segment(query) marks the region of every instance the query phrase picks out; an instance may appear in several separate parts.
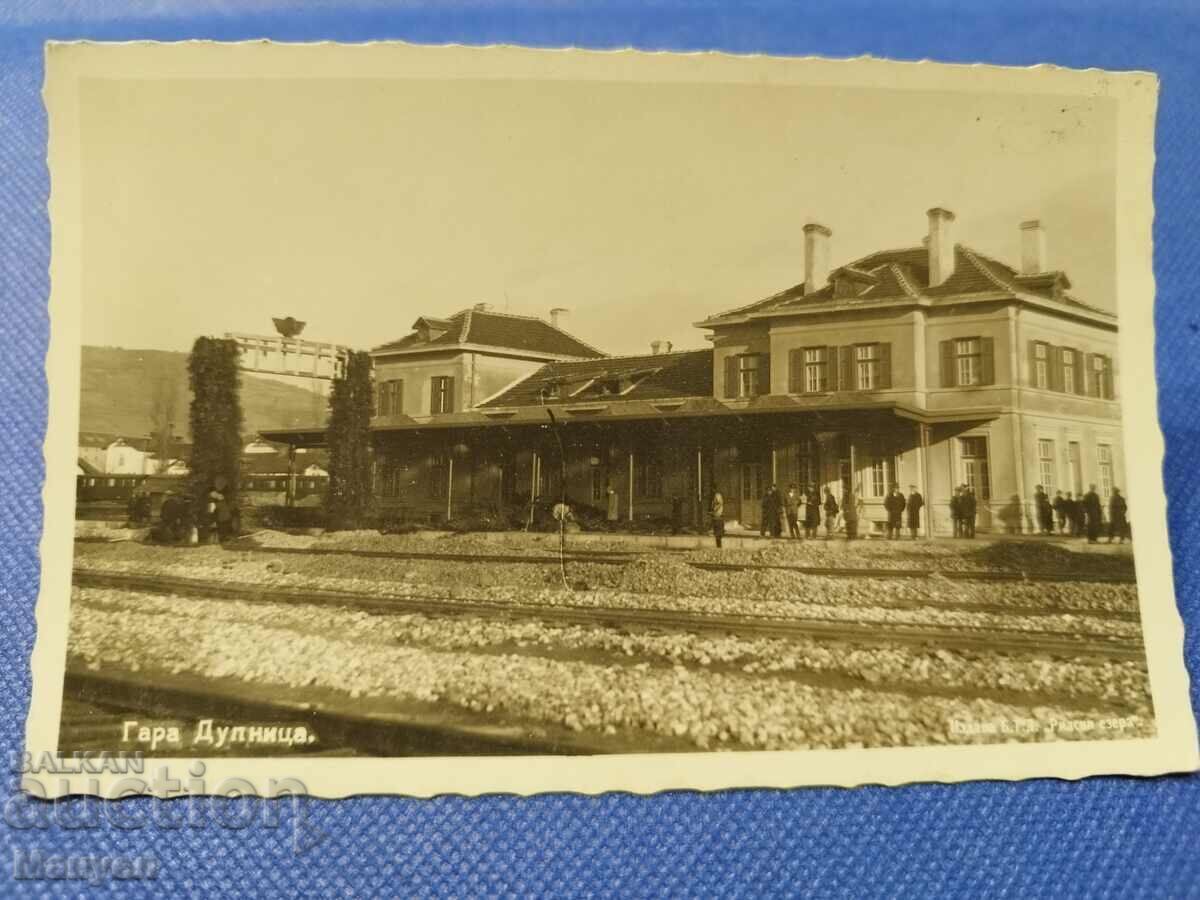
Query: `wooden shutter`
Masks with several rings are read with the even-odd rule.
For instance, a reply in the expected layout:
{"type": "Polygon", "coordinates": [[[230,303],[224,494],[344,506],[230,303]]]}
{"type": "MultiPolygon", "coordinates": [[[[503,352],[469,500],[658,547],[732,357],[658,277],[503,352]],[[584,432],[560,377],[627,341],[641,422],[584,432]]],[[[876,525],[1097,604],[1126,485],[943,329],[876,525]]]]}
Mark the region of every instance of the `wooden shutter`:
{"type": "Polygon", "coordinates": [[[804,374],[804,349],[790,349],[788,356],[788,393],[793,394],[803,393],[805,385],[804,374]]]}
{"type": "Polygon", "coordinates": [[[389,415],[387,401],[387,382],[376,384],[376,404],[375,415],[380,416],[385,416],[389,415]]]}
{"type": "Polygon", "coordinates": [[[1031,387],[1037,388],[1037,358],[1038,342],[1034,340],[1028,341],[1028,382],[1031,387]]]}
{"type": "Polygon", "coordinates": [[[1097,356],[1090,353],[1082,353],[1084,371],[1083,388],[1083,393],[1090,397],[1098,397],[1100,389],[1100,380],[1093,369],[1097,356]]]}
{"type": "Polygon", "coordinates": [[[1062,392],[1067,389],[1064,383],[1064,355],[1066,348],[1054,346],[1050,346],[1048,352],[1050,359],[1050,387],[1052,391],[1062,392]]]}
{"type": "Polygon", "coordinates": [[[395,380],[391,382],[392,390],[391,407],[393,415],[399,415],[404,413],[403,389],[405,381],[401,380],[395,380]]]}
{"type": "Polygon", "coordinates": [[[757,360],[758,370],[758,394],[763,395],[771,393],[771,378],[770,353],[760,353],[757,360]]]}
{"type": "Polygon", "coordinates": [[[444,381],[445,392],[444,393],[444,399],[443,412],[449,413],[454,411],[456,406],[455,401],[455,379],[452,377],[446,377],[444,381]]]}
{"type": "Polygon", "coordinates": [[[892,386],[892,372],[891,368],[892,364],[891,347],[891,343],[880,343],[878,346],[879,388],[884,389],[890,389],[892,386]]]}
{"type": "Polygon", "coordinates": [[[994,338],[988,337],[984,337],[980,339],[981,355],[981,372],[980,385],[991,385],[995,384],[994,338]]]}
{"type": "Polygon", "coordinates": [[[830,345],[825,348],[825,364],[824,383],[822,386],[822,391],[837,391],[839,388],[839,362],[838,347],[834,345],[830,345]]]}
{"type": "Polygon", "coordinates": [[[940,342],[941,376],[941,387],[946,388],[952,388],[957,386],[957,374],[953,340],[944,340],[940,342]]]}
{"type": "Polygon", "coordinates": [[[852,345],[838,347],[839,371],[839,389],[843,391],[850,391],[855,390],[853,363],[853,357],[854,349],[852,345]]]}
{"type": "Polygon", "coordinates": [[[1104,363],[1104,369],[1103,374],[1105,390],[1104,397],[1108,399],[1115,399],[1114,358],[1106,356],[1103,357],[1104,363]]]}
{"type": "Polygon", "coordinates": [[[440,380],[437,376],[431,378],[429,382],[430,386],[430,415],[437,414],[439,411],[438,407],[439,399],[439,388],[440,380]]]}
{"type": "Polygon", "coordinates": [[[732,356],[727,356],[724,361],[724,396],[731,399],[738,397],[738,357],[734,355],[732,356]]]}

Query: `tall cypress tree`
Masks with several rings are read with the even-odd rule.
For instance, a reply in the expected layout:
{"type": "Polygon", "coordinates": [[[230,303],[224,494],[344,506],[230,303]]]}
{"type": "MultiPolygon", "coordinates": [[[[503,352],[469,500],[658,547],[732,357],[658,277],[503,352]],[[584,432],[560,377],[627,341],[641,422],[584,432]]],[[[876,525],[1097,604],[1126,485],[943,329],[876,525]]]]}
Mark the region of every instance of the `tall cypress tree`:
{"type": "Polygon", "coordinates": [[[192,395],[189,414],[192,449],[190,464],[190,488],[197,515],[203,513],[208,492],[215,488],[221,491],[233,509],[237,510],[237,496],[240,485],[240,462],[242,450],[239,358],[240,354],[235,340],[200,337],[195,340],[188,362],[189,377],[192,395]]]}
{"type": "Polygon", "coordinates": [[[372,499],[369,445],[370,441],[369,430],[373,402],[371,378],[371,361],[368,352],[354,351],[348,354],[344,374],[333,382],[330,400],[330,417],[327,430],[329,454],[329,481],[325,501],[329,529],[349,529],[361,527],[370,512],[372,499]]]}

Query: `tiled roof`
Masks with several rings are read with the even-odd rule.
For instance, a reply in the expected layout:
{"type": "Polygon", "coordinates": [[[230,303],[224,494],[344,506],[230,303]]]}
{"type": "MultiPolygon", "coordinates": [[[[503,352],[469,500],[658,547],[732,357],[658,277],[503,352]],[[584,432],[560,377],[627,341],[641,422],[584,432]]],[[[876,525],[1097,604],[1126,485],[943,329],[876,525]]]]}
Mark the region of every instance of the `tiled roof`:
{"type": "Polygon", "coordinates": [[[645,356],[615,357],[575,362],[559,362],[547,364],[503,393],[482,404],[482,408],[511,407],[534,405],[577,405],[602,400],[633,401],[653,401],[695,397],[712,397],[712,349],[672,352],[645,356]],[[615,384],[621,394],[604,393],[603,386],[606,382],[615,384]]]}
{"type": "Polygon", "coordinates": [[[423,316],[424,322],[447,326],[446,330],[425,341],[418,330],[400,339],[374,348],[373,353],[450,348],[460,344],[469,344],[558,356],[593,358],[604,356],[602,352],[540,318],[499,313],[488,310],[468,309],[455,314],[445,321],[423,316]]]}
{"type": "Polygon", "coordinates": [[[1035,295],[1060,302],[1065,306],[1108,315],[1105,311],[1082,302],[1065,292],[1071,283],[1062,272],[1053,272],[1026,276],[1007,265],[961,244],[955,246],[955,267],[949,278],[939,285],[930,287],[927,250],[923,247],[895,249],[872,253],[834,271],[829,282],[810,294],[805,294],[803,282],[760,301],[712,316],[707,321],[758,314],[782,313],[833,300],[854,302],[911,299],[922,296],[932,299],[964,295],[1002,292],[1014,296],[1019,293],[1035,295]],[[837,292],[834,282],[842,275],[850,285],[837,292]]]}

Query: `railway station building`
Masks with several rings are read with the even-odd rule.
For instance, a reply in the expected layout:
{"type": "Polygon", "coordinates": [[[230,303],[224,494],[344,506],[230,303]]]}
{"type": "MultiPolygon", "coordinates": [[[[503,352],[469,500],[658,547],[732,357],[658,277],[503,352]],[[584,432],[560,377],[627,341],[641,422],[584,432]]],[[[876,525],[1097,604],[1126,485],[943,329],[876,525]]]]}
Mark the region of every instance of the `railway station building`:
{"type": "MultiPolygon", "coordinates": [[[[866,505],[865,531],[882,529],[884,497],[894,483],[906,494],[913,485],[927,498],[926,532],[950,534],[949,501],[956,485],[971,485],[979,501],[979,530],[1015,532],[1035,530],[1034,486],[1078,494],[1094,483],[1104,499],[1124,483],[1115,316],[1074,297],[1067,274],[1047,265],[1045,229],[1035,220],[1014,225],[1015,265],[993,259],[955,240],[952,212],[929,209],[923,239],[831,267],[835,236],[818,222],[803,226],[803,280],[771,296],[695,322],[712,346],[683,352],[656,341],[645,355],[609,356],[568,333],[556,310],[549,321],[474,307],[446,318],[420,317],[409,335],[373,349],[377,404],[372,426],[377,496],[382,511],[426,521],[526,506],[531,496],[557,498],[564,481],[570,502],[605,508],[611,486],[624,521],[668,516],[681,503],[685,520],[701,525],[714,484],[723,491],[727,520],[758,527],[762,493],[772,484],[857,491],[866,505]]],[[[321,431],[293,429],[263,435],[296,446],[320,446],[321,431]]]]}

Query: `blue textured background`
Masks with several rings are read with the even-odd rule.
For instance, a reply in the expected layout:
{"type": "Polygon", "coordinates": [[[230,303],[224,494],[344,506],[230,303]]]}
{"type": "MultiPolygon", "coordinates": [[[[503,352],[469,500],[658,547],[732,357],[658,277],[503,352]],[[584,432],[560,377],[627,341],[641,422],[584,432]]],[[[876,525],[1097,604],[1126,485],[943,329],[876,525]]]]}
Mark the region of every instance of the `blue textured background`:
{"type": "MultiPolygon", "coordinates": [[[[326,835],[318,846],[296,856],[287,829],[205,827],[180,830],[0,826],[0,894],[8,893],[12,848],[60,848],[75,853],[156,854],[164,869],[157,882],[137,887],[199,893],[310,894],[732,894],[952,895],[1200,896],[1200,778],[1093,779],[1083,783],[1038,782],[696,795],[443,799],[427,802],[378,797],[308,805],[308,821],[326,835]]],[[[395,8],[317,4],[305,13],[271,8],[271,3],[9,2],[0,4],[0,360],[5,372],[0,402],[0,585],[7,610],[0,675],[0,751],[20,748],[30,687],[28,660],[34,637],[46,396],[43,363],[47,340],[48,254],[46,120],[40,98],[43,40],[242,39],[511,43],[847,56],[866,53],[893,58],[1154,70],[1162,79],[1157,141],[1155,252],[1161,418],[1167,441],[1166,479],[1179,600],[1189,631],[1186,655],[1195,673],[1200,495],[1195,488],[1198,374],[1189,365],[1200,346],[1196,236],[1199,232],[1200,8],[1194,2],[1054,4],[1015,0],[998,3],[911,2],[885,12],[852,2],[779,5],[725,2],[625,4],[578,8],[548,2],[515,9],[470,2],[438,9],[415,1],[395,8]]],[[[13,799],[9,777],[4,819],[20,826],[27,802],[13,799]]],[[[80,884],[57,886],[76,895],[80,884]]]]}

